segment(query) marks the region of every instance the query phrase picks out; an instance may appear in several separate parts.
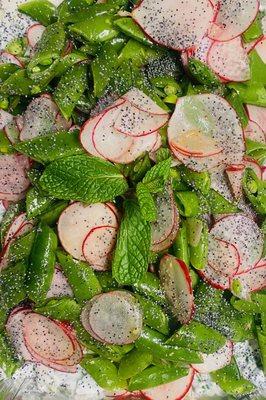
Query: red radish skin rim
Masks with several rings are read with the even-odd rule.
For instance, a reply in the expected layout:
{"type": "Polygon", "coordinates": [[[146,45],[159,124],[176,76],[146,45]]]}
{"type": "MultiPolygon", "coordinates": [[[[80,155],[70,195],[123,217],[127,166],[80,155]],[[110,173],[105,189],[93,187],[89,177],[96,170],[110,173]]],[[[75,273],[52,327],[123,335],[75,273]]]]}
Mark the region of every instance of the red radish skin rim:
{"type": "MultiPolygon", "coordinates": [[[[82,135],[83,135],[87,125],[93,120],[96,119],[96,121],[97,121],[98,117],[99,119],[99,115],[97,115],[92,118],[91,118],[84,122],[85,123],[81,126],[79,134],[79,141],[81,144],[81,145],[86,152],[88,154],[92,154],[88,152],[88,151],[84,146],[82,142],[82,135]]],[[[99,157],[101,157],[103,156],[99,153],[95,147],[93,141],[92,143],[94,148],[97,153],[98,153],[99,157]]],[[[92,132],[93,132],[95,127],[94,125],[94,129],[93,127],[92,132]]],[[[97,122],[96,122],[95,121],[95,125],[96,125],[97,122]]]]}
{"type": "MultiPolygon", "coordinates": [[[[18,57],[6,51],[0,51],[0,55],[7,55],[9,57],[13,58],[16,62],[14,64],[21,68],[24,68],[25,65],[18,59],[18,57]]],[[[0,63],[0,64],[4,64],[5,63],[0,63]]]]}
{"type": "Polygon", "coordinates": [[[245,165],[243,164],[233,164],[226,168],[226,171],[230,172],[234,172],[243,171],[241,170],[245,169],[245,165]]]}
{"type": "Polygon", "coordinates": [[[198,152],[190,152],[185,150],[177,145],[172,141],[170,144],[176,151],[181,153],[182,154],[186,156],[190,156],[196,158],[204,158],[211,157],[218,154],[222,153],[225,150],[221,149],[218,149],[216,152],[212,153],[208,153],[206,154],[198,152]]]}
{"type": "Polygon", "coordinates": [[[156,113],[148,111],[136,105],[131,101],[127,99],[123,96],[126,96],[124,95],[120,98],[122,99],[126,102],[130,103],[132,106],[133,107],[139,110],[140,111],[144,112],[148,114],[160,116],[169,116],[168,112],[156,113]]]}
{"type": "Polygon", "coordinates": [[[178,217],[178,214],[175,208],[175,204],[172,190],[170,193],[170,197],[172,208],[172,218],[173,222],[170,230],[168,235],[164,238],[162,240],[158,240],[154,242],[152,242],[152,245],[158,245],[162,243],[166,240],[168,239],[172,232],[176,221],[178,217]]]}
{"type": "Polygon", "coordinates": [[[28,45],[32,48],[36,47],[35,46],[35,45],[33,46],[30,42],[28,35],[32,28],[35,28],[37,26],[43,26],[43,25],[39,23],[34,23],[36,24],[31,25],[28,29],[26,33],[26,38],[28,45]]]}
{"type": "Polygon", "coordinates": [[[266,40],[266,36],[264,35],[263,35],[257,39],[256,40],[253,44],[251,48],[248,49],[248,54],[255,49],[256,45],[260,42],[264,40],[266,40]]]}
{"type": "MultiPolygon", "coordinates": [[[[259,123],[251,119],[250,114],[248,110],[248,108],[246,104],[245,106],[245,110],[248,116],[250,121],[254,123],[264,132],[265,132],[265,128],[264,128],[258,124],[259,123]]],[[[258,105],[257,107],[259,107],[258,105]]]]}
{"type": "MultiPolygon", "coordinates": [[[[85,237],[85,238],[83,241],[82,248],[82,252],[84,257],[88,263],[93,264],[95,263],[90,261],[89,261],[85,255],[85,244],[89,236],[96,230],[104,228],[109,228],[113,229],[117,231],[117,227],[108,225],[102,225],[98,226],[91,228],[85,237]]],[[[112,253],[113,249],[106,254],[106,256],[107,256],[112,253]]],[[[105,258],[105,255],[104,257],[100,257],[99,259],[105,258]]],[[[112,210],[109,206],[108,208],[112,211],[112,210]]],[[[115,214],[114,214],[116,218],[117,218],[115,214]]]]}
{"type": "MultiPolygon", "coordinates": [[[[138,135],[133,135],[128,132],[124,131],[119,128],[115,127],[115,122],[112,127],[118,132],[124,135],[134,138],[138,138],[147,136],[154,133],[160,129],[165,125],[169,118],[165,121],[159,126],[158,126],[152,130],[148,132],[144,132],[138,135]]],[[[147,114],[154,115],[159,115],[157,114],[153,114],[146,112],[147,114]]],[[[165,114],[161,115],[164,116],[164,115],[165,114]]],[[[137,108],[136,106],[135,108],[137,108]]]]}
{"type": "Polygon", "coordinates": [[[152,248],[156,248],[155,252],[162,251],[170,247],[174,241],[175,238],[177,234],[179,226],[179,214],[176,208],[174,207],[175,208],[174,213],[174,220],[172,228],[168,236],[164,239],[158,242],[156,242],[152,243],[152,248]],[[171,237],[176,230],[176,234],[174,238],[172,239],[170,239],[171,237]],[[171,243],[168,247],[168,245],[169,239],[171,243]],[[165,242],[167,243],[167,247],[163,247],[165,246],[165,242]],[[157,250],[160,246],[161,250],[157,250]]]}
{"type": "Polygon", "coordinates": [[[225,278],[228,279],[228,284],[225,286],[217,283],[211,280],[211,278],[205,276],[204,271],[205,270],[199,270],[197,271],[198,273],[204,281],[210,284],[213,288],[221,290],[227,290],[229,289],[231,285],[231,281],[232,277],[227,277],[221,274],[219,274],[216,270],[215,271],[209,263],[207,267],[207,268],[211,268],[216,274],[221,275],[225,278]]]}
{"type": "Polygon", "coordinates": [[[233,247],[234,248],[237,255],[237,268],[235,273],[228,275],[224,275],[223,272],[222,272],[217,269],[209,262],[208,263],[209,266],[215,271],[219,274],[223,275],[224,277],[228,277],[230,280],[230,277],[235,276],[237,274],[241,264],[241,258],[239,252],[237,248],[234,244],[222,239],[215,238],[215,240],[216,240],[223,243],[227,244],[233,247]]]}

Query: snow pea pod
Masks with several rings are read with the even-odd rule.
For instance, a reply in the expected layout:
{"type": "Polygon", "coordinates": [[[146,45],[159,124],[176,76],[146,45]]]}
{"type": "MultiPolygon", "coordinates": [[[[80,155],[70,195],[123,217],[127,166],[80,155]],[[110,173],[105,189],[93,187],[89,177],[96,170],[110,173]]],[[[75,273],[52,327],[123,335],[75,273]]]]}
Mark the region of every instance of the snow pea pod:
{"type": "Polygon", "coordinates": [[[258,314],[261,313],[261,309],[259,305],[255,302],[242,299],[239,299],[233,296],[230,301],[233,307],[237,310],[241,312],[254,314],[258,314]]]}
{"type": "Polygon", "coordinates": [[[70,119],[73,111],[78,101],[84,92],[86,88],[87,84],[87,66],[83,64],[78,64],[72,66],[61,78],[59,83],[54,93],[53,97],[59,108],[61,112],[66,119],[70,119]]]}
{"type": "Polygon", "coordinates": [[[63,0],[58,7],[58,19],[61,21],[65,21],[66,18],[73,13],[79,12],[82,11],[84,12],[88,10],[93,2],[93,0],[63,0]]]}
{"type": "MultiPolygon", "coordinates": [[[[232,83],[228,84],[229,87],[234,89],[239,95],[243,103],[247,104],[258,105],[256,106],[266,107],[266,90],[263,84],[259,82],[260,83],[254,82],[249,83],[251,84],[237,83],[232,83]]],[[[264,74],[264,80],[265,78],[265,72],[264,74]]]]}
{"type": "Polygon", "coordinates": [[[8,339],[5,334],[2,332],[0,334],[0,366],[3,370],[8,378],[10,378],[21,365],[20,361],[19,360],[15,354],[8,339]]]}
{"type": "Polygon", "coordinates": [[[34,308],[36,312],[57,320],[73,322],[78,320],[80,316],[81,312],[81,307],[74,299],[65,297],[67,298],[53,299],[50,300],[42,306],[34,308]]]}
{"type": "Polygon", "coordinates": [[[138,349],[133,349],[133,350],[125,355],[121,360],[119,365],[118,374],[120,378],[124,379],[128,379],[140,373],[144,370],[152,363],[153,357],[149,352],[142,351],[136,350],[138,349]]]}
{"type": "Polygon", "coordinates": [[[116,280],[112,277],[112,273],[109,271],[102,272],[98,272],[96,271],[95,273],[99,282],[103,292],[108,292],[115,289],[119,287],[119,286],[116,280]]]}
{"type": "Polygon", "coordinates": [[[142,332],[141,336],[135,343],[136,348],[143,351],[148,351],[155,356],[161,358],[165,360],[176,362],[181,361],[185,363],[195,363],[203,361],[201,357],[197,351],[186,348],[175,346],[171,346],[165,343],[166,337],[160,333],[153,330],[147,327],[145,327],[142,332]]]}
{"type": "Polygon", "coordinates": [[[245,142],[246,144],[246,154],[258,161],[259,165],[263,165],[266,159],[266,144],[264,143],[254,141],[248,138],[247,137],[245,142]]]}
{"type": "Polygon", "coordinates": [[[119,55],[118,60],[120,64],[123,62],[130,60],[137,66],[141,66],[147,63],[160,57],[161,53],[157,48],[156,50],[146,46],[133,39],[130,39],[124,47],[119,55]]]}
{"type": "Polygon", "coordinates": [[[126,35],[146,45],[154,46],[153,45],[153,44],[147,37],[143,32],[140,27],[136,24],[132,18],[126,17],[125,17],[117,19],[114,23],[114,26],[118,28],[122,32],[126,35]]]}
{"type": "Polygon", "coordinates": [[[36,303],[43,302],[50,287],[54,273],[55,261],[55,253],[57,246],[57,237],[53,230],[45,224],[41,223],[38,228],[36,234],[29,259],[26,278],[28,294],[29,298],[36,303]]]}
{"type": "Polygon", "coordinates": [[[165,384],[174,381],[183,377],[188,374],[188,369],[179,367],[175,365],[155,365],[157,366],[152,366],[146,369],[137,375],[131,378],[129,384],[129,390],[131,391],[150,388],[165,384]]]}
{"type": "Polygon", "coordinates": [[[257,16],[257,17],[254,21],[249,27],[242,35],[243,38],[246,43],[249,43],[259,38],[263,35],[263,32],[261,20],[260,16],[257,16]]]}
{"type": "Polygon", "coordinates": [[[266,183],[259,179],[254,171],[250,168],[246,168],[243,178],[243,189],[246,196],[249,200],[255,210],[258,214],[265,215],[266,213],[266,183]]]}
{"type": "Polygon", "coordinates": [[[186,191],[182,191],[180,192],[176,192],[174,193],[176,202],[179,209],[181,215],[185,217],[192,217],[196,216],[200,214],[200,210],[199,201],[197,194],[194,192],[186,191]]]}
{"type": "Polygon", "coordinates": [[[75,64],[76,64],[87,59],[87,55],[84,52],[76,50],[68,54],[59,60],[56,64],[54,68],[54,75],[55,77],[59,77],[63,75],[67,70],[75,64]]]}
{"type": "Polygon", "coordinates": [[[190,259],[188,241],[186,223],[182,222],[174,242],[173,245],[173,255],[177,258],[182,260],[187,264],[185,265],[189,265],[189,261],[190,259]]]}
{"type": "Polygon", "coordinates": [[[7,79],[3,83],[0,88],[0,93],[7,95],[15,96],[17,95],[21,96],[22,95],[26,96],[34,94],[41,92],[41,88],[31,79],[28,76],[25,69],[20,69],[15,72],[7,79]]]}
{"type": "MultiPolygon", "coordinates": [[[[198,242],[195,246],[191,245],[190,246],[190,262],[194,268],[198,269],[202,269],[206,266],[208,255],[208,228],[207,223],[206,223],[202,221],[202,228],[200,236],[198,242]]],[[[191,225],[189,229],[192,229],[191,225]]],[[[190,233],[190,236],[192,236],[192,233],[190,233]]]]}
{"type": "Polygon", "coordinates": [[[241,123],[244,128],[248,125],[249,119],[245,108],[242,100],[238,93],[234,90],[232,89],[228,95],[227,94],[226,98],[237,113],[239,118],[240,118],[241,123]]]}
{"type": "Polygon", "coordinates": [[[17,262],[28,258],[31,252],[31,251],[35,237],[36,232],[33,230],[27,234],[17,238],[14,242],[11,243],[8,254],[8,259],[10,263],[17,263],[17,262]]]}
{"type": "Polygon", "coordinates": [[[177,169],[180,171],[181,177],[184,181],[187,184],[195,189],[200,191],[201,193],[206,195],[209,193],[211,186],[211,181],[210,176],[208,172],[196,172],[189,169],[183,165],[182,165],[177,169]]]}
{"type": "Polygon", "coordinates": [[[12,265],[8,267],[1,272],[0,281],[0,299],[1,297],[0,303],[3,308],[7,310],[11,309],[25,299],[27,295],[26,292],[25,278],[26,276],[26,264],[23,260],[15,265],[12,265]]]}
{"type": "Polygon", "coordinates": [[[38,21],[42,24],[46,26],[51,24],[56,21],[57,14],[57,10],[55,5],[49,1],[47,0],[32,0],[30,1],[25,3],[18,6],[18,10],[23,13],[29,16],[34,20],[38,21]]]}
{"type": "Polygon", "coordinates": [[[35,188],[34,187],[29,189],[26,195],[26,206],[27,218],[29,219],[34,218],[50,208],[54,202],[54,199],[46,196],[35,188]]]}
{"type": "Polygon", "coordinates": [[[117,65],[117,52],[113,48],[109,43],[104,44],[100,53],[96,57],[91,64],[92,73],[93,77],[94,93],[94,97],[98,97],[102,96],[113,74],[113,72],[117,65]]]}
{"type": "Polygon", "coordinates": [[[216,87],[220,87],[221,85],[220,81],[219,80],[213,71],[204,63],[197,59],[190,57],[188,63],[188,65],[189,71],[196,81],[200,84],[207,86],[216,87]]]}
{"type": "Polygon", "coordinates": [[[85,8],[81,9],[76,8],[74,13],[73,11],[60,16],[60,20],[64,22],[65,23],[78,23],[84,20],[86,20],[97,17],[97,16],[109,14],[113,14],[118,10],[117,6],[113,4],[101,3],[95,3],[97,4],[90,5],[85,8]]]}
{"type": "Polygon", "coordinates": [[[99,282],[94,272],[91,267],[87,264],[83,262],[75,260],[59,249],[57,252],[57,258],[63,270],[74,293],[75,298],[79,304],[90,299],[97,294],[101,293],[101,287],[99,282]]]}
{"type": "Polygon", "coordinates": [[[239,211],[238,207],[233,203],[232,203],[225,198],[219,193],[212,189],[207,197],[207,198],[210,208],[211,213],[215,215],[220,214],[226,214],[235,213],[239,211]]]}
{"type": "Polygon", "coordinates": [[[127,386],[127,382],[123,379],[118,376],[118,372],[115,364],[111,361],[102,357],[92,358],[89,356],[85,356],[80,364],[92,377],[101,387],[107,390],[114,390],[125,389],[127,386]]]}
{"type": "Polygon", "coordinates": [[[100,43],[111,39],[117,36],[119,32],[113,25],[113,19],[112,15],[108,14],[100,15],[93,18],[88,19],[74,24],[69,27],[69,31],[75,36],[80,37],[87,41],[91,43],[100,43]]]}
{"type": "Polygon", "coordinates": [[[167,301],[165,296],[161,288],[160,281],[158,277],[152,273],[148,272],[143,276],[144,277],[137,282],[135,282],[132,286],[134,291],[135,291],[143,295],[160,304],[167,304],[167,301]]]}
{"type": "Polygon", "coordinates": [[[143,314],[145,324],[161,333],[166,335],[169,334],[169,319],[167,315],[160,306],[153,301],[146,298],[138,294],[135,294],[141,306],[143,314]]]}
{"type": "Polygon", "coordinates": [[[14,73],[18,70],[19,70],[19,67],[17,65],[10,63],[2,63],[4,64],[0,64],[0,83],[2,83],[7,79],[14,73]]]}
{"type": "Polygon", "coordinates": [[[54,206],[52,206],[49,210],[42,214],[38,217],[41,222],[49,226],[53,226],[58,220],[58,219],[62,212],[66,207],[68,203],[69,202],[63,201],[57,201],[54,206]]]}

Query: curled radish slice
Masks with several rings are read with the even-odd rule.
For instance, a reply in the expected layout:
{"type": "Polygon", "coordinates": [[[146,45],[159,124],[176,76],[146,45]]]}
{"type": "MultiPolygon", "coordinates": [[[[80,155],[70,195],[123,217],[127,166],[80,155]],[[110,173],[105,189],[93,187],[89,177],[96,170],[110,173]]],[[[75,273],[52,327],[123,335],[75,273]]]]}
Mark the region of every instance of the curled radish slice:
{"type": "Polygon", "coordinates": [[[201,40],[200,45],[190,52],[188,52],[188,55],[193,57],[199,60],[204,63],[207,63],[207,59],[210,48],[214,42],[214,41],[206,36],[201,40]]]}
{"type": "Polygon", "coordinates": [[[132,89],[128,91],[125,95],[122,96],[123,99],[129,102],[135,107],[141,111],[152,114],[168,116],[168,112],[163,109],[159,106],[143,92],[136,88],[132,88],[132,89]]]}
{"type": "Polygon", "coordinates": [[[219,41],[228,41],[233,39],[242,34],[252,23],[255,19],[259,10],[259,0],[220,0],[219,2],[218,11],[212,24],[209,29],[208,36],[213,39],[219,41]]]}
{"type": "Polygon", "coordinates": [[[248,270],[260,260],[263,249],[263,242],[264,242],[262,233],[256,222],[242,214],[233,214],[222,218],[216,222],[211,230],[211,235],[217,239],[223,240],[234,245],[239,253],[240,259],[240,265],[238,271],[239,273],[248,270]]]}
{"type": "Polygon", "coordinates": [[[57,112],[55,119],[55,125],[53,129],[54,130],[69,130],[71,128],[72,124],[72,120],[66,120],[59,111],[57,112]]]}
{"type": "Polygon", "coordinates": [[[150,39],[159,44],[173,49],[182,51],[193,47],[198,44],[205,34],[208,28],[210,21],[212,21],[214,15],[214,11],[212,6],[208,0],[203,0],[195,2],[188,0],[158,0],[154,1],[150,0],[142,0],[135,8],[132,13],[132,17],[143,30],[150,39]]]}
{"type": "Polygon", "coordinates": [[[84,308],[81,315],[81,320],[84,326],[91,334],[96,339],[109,344],[116,344],[120,345],[132,343],[140,336],[142,329],[142,314],[140,306],[136,298],[129,292],[117,290],[99,295],[90,300],[84,308]]]}
{"type": "Polygon", "coordinates": [[[264,63],[266,63],[266,37],[265,37],[258,41],[257,42],[254,48],[254,49],[258,54],[264,63]]]}
{"type": "Polygon", "coordinates": [[[250,120],[247,126],[244,131],[245,139],[248,139],[259,142],[264,143],[266,142],[265,132],[263,130],[258,124],[250,120]]]}
{"type": "Polygon", "coordinates": [[[155,132],[148,135],[139,137],[135,137],[132,146],[117,159],[116,162],[123,164],[127,164],[132,162],[142,155],[143,153],[148,152],[154,148],[159,139],[157,138],[160,136],[158,132],[155,132]]]}
{"type": "Polygon", "coordinates": [[[192,287],[192,283],[188,267],[186,265],[182,260],[179,260],[174,257],[170,255],[165,255],[161,260],[159,269],[160,279],[163,288],[169,301],[172,306],[173,312],[177,318],[180,323],[184,324],[188,323],[191,319],[193,315],[194,311],[194,300],[192,287]]]}
{"type": "Polygon", "coordinates": [[[94,117],[85,122],[80,131],[80,140],[81,144],[86,151],[90,154],[97,157],[102,157],[96,149],[93,142],[92,137],[96,124],[98,123],[102,116],[98,115],[94,117]]]}
{"type": "Polygon", "coordinates": [[[104,270],[108,269],[110,262],[110,256],[115,246],[117,234],[117,227],[105,226],[98,226],[90,230],[83,243],[83,254],[87,262],[91,264],[92,268],[99,270],[104,270]]]}
{"type": "Polygon", "coordinates": [[[253,105],[246,105],[247,112],[250,120],[253,122],[254,122],[261,128],[264,133],[266,133],[266,108],[253,105]]]}
{"type": "Polygon", "coordinates": [[[233,343],[229,340],[227,340],[226,344],[214,353],[212,354],[206,354],[202,353],[203,361],[203,363],[197,364],[192,364],[192,366],[196,372],[203,373],[203,374],[212,372],[220,369],[231,363],[231,361],[233,354],[233,343]]]}
{"type": "Polygon", "coordinates": [[[266,262],[257,265],[248,271],[235,275],[231,283],[231,289],[234,294],[238,297],[246,299],[250,298],[250,293],[256,291],[264,289],[266,286],[266,262]],[[236,286],[237,290],[234,290],[236,286]]]}
{"type": "Polygon", "coordinates": [[[30,168],[29,159],[23,155],[10,154],[12,155],[0,155],[0,199],[2,200],[17,201],[21,199],[25,196],[25,192],[29,186],[30,182],[26,175],[26,171],[30,168]]]}
{"type": "Polygon", "coordinates": [[[13,121],[13,115],[1,109],[0,110],[0,129],[2,129],[7,125],[13,121]]]}
{"type": "Polygon", "coordinates": [[[217,239],[210,234],[209,237],[208,260],[208,264],[216,271],[226,276],[230,276],[234,275],[237,271],[240,265],[240,257],[238,252],[236,246],[223,240],[217,239]]]}
{"type": "Polygon", "coordinates": [[[242,195],[242,183],[243,173],[245,169],[245,165],[241,164],[237,165],[232,165],[226,168],[226,172],[230,185],[234,198],[239,199],[242,195]]]}
{"type": "Polygon", "coordinates": [[[200,94],[202,95],[187,96],[180,98],[176,105],[175,111],[170,120],[168,128],[168,139],[169,145],[176,158],[181,161],[188,167],[196,171],[208,171],[218,166],[240,163],[243,158],[245,146],[244,147],[243,132],[240,123],[235,111],[226,100],[217,95],[211,94],[200,94]]]}
{"type": "Polygon", "coordinates": [[[192,387],[193,382],[195,373],[193,369],[191,368],[187,376],[181,378],[175,381],[155,387],[150,389],[142,390],[142,394],[144,395],[144,399],[149,400],[160,400],[164,399],[171,400],[180,400],[184,398],[192,387]]]}
{"type": "Polygon", "coordinates": [[[34,48],[37,44],[41,38],[43,34],[46,29],[43,25],[37,23],[33,25],[29,27],[29,28],[27,31],[27,40],[30,47],[34,48]]]}
{"type": "Polygon", "coordinates": [[[215,269],[210,265],[209,264],[203,269],[205,270],[199,270],[198,272],[201,277],[214,288],[222,290],[225,290],[230,288],[230,278],[232,277],[227,276],[224,274],[215,269]]]}
{"type": "Polygon", "coordinates": [[[23,65],[21,61],[14,55],[10,53],[3,51],[1,52],[0,53],[0,64],[7,63],[15,64],[16,65],[22,68],[23,68],[23,65]]]}
{"type": "Polygon", "coordinates": [[[15,218],[9,227],[7,232],[5,236],[4,245],[5,246],[14,238],[20,236],[25,233],[29,231],[33,227],[33,223],[32,222],[27,220],[26,213],[22,213],[15,217],[15,218]]]}
{"type": "Polygon", "coordinates": [[[152,251],[157,252],[159,252],[168,249],[173,243],[177,235],[179,228],[179,213],[176,207],[174,215],[174,224],[170,233],[168,237],[162,241],[156,244],[152,244],[152,251]]]}
{"type": "Polygon", "coordinates": [[[238,82],[245,81],[250,79],[250,73],[249,60],[245,50],[243,47],[241,37],[236,38],[226,42],[219,42],[217,41],[212,44],[209,50],[207,58],[207,62],[210,68],[221,77],[226,80],[238,82]]]}
{"type": "Polygon", "coordinates": [[[61,243],[65,250],[75,258],[86,261],[82,250],[83,243],[89,232],[94,228],[100,226],[106,226],[117,227],[117,218],[112,208],[103,203],[97,203],[89,205],[85,205],[79,202],[74,202],[63,211],[58,221],[58,232],[61,243]]]}
{"type": "Polygon", "coordinates": [[[47,293],[46,297],[47,299],[55,297],[64,297],[66,296],[73,297],[73,292],[67,280],[67,279],[59,267],[58,265],[55,269],[54,275],[52,281],[49,291],[47,293]]]}

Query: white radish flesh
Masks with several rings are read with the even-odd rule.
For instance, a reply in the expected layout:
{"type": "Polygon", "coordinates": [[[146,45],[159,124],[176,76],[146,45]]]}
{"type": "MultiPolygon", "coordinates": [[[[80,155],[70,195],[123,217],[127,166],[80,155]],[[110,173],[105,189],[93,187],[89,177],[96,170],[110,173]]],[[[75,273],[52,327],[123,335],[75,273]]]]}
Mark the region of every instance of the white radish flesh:
{"type": "Polygon", "coordinates": [[[265,262],[258,266],[258,265],[248,271],[235,275],[232,281],[231,285],[231,289],[234,294],[238,297],[246,299],[249,299],[250,293],[256,291],[264,289],[266,286],[266,262],[265,262]],[[237,289],[236,293],[234,293],[234,285],[237,285],[237,289]]]}
{"type": "Polygon", "coordinates": [[[0,110],[0,129],[2,129],[7,125],[13,121],[13,115],[1,109],[0,110]]]}
{"type": "Polygon", "coordinates": [[[10,154],[12,155],[0,155],[0,199],[2,200],[17,201],[25,197],[25,192],[29,186],[30,182],[25,172],[30,168],[29,160],[26,156],[22,155],[10,154]]]}
{"type": "Polygon", "coordinates": [[[215,239],[210,233],[209,237],[208,260],[208,264],[215,270],[219,273],[230,277],[236,273],[240,265],[240,257],[238,252],[236,246],[223,240],[215,239]]]}
{"type": "Polygon", "coordinates": [[[226,168],[225,172],[226,172],[230,185],[234,198],[239,199],[242,195],[242,182],[243,174],[245,169],[245,165],[241,164],[237,165],[232,165],[226,168]]]}
{"type": "Polygon", "coordinates": [[[225,345],[215,352],[216,353],[210,354],[202,354],[203,359],[203,363],[199,364],[192,364],[192,366],[195,370],[196,371],[203,374],[209,373],[220,369],[231,363],[231,361],[233,354],[233,343],[229,340],[228,340],[225,345]]]}
{"type": "Polygon", "coordinates": [[[92,118],[85,122],[85,123],[82,127],[80,133],[80,140],[81,144],[86,151],[90,154],[97,157],[102,157],[96,149],[93,142],[92,137],[96,124],[98,123],[102,116],[101,115],[97,115],[97,116],[92,118]]]}
{"type": "Polygon", "coordinates": [[[31,26],[30,26],[27,32],[27,37],[28,43],[30,47],[34,48],[40,40],[43,34],[46,29],[43,25],[37,23],[31,26]]]}
{"type": "Polygon", "coordinates": [[[14,55],[10,53],[3,51],[1,52],[0,53],[0,64],[7,63],[9,63],[14,64],[22,68],[23,68],[23,63],[14,55]]]}
{"type": "Polygon", "coordinates": [[[202,278],[204,280],[213,287],[217,289],[224,290],[229,289],[230,287],[230,277],[223,274],[217,270],[213,269],[211,265],[207,264],[204,270],[199,270],[198,272],[199,274],[202,278]]]}
{"type": "Polygon", "coordinates": [[[129,102],[138,109],[147,113],[159,115],[163,115],[168,116],[168,113],[159,106],[143,92],[136,88],[133,88],[121,97],[129,102]]]}
{"type": "Polygon", "coordinates": [[[265,134],[261,128],[258,124],[250,120],[247,126],[244,131],[245,139],[248,139],[259,142],[264,143],[266,142],[266,139],[265,134]]]}
{"type": "Polygon", "coordinates": [[[253,105],[246,105],[247,112],[250,120],[256,123],[261,129],[265,134],[266,132],[266,108],[253,105]]]}
{"type": "Polygon", "coordinates": [[[254,49],[258,54],[264,63],[266,63],[266,37],[264,37],[264,38],[258,41],[254,48],[254,49]]]}
{"type": "Polygon", "coordinates": [[[59,267],[56,267],[55,270],[52,282],[49,290],[47,293],[46,298],[48,299],[56,297],[56,298],[61,297],[73,297],[73,292],[67,280],[67,279],[59,267]]]}

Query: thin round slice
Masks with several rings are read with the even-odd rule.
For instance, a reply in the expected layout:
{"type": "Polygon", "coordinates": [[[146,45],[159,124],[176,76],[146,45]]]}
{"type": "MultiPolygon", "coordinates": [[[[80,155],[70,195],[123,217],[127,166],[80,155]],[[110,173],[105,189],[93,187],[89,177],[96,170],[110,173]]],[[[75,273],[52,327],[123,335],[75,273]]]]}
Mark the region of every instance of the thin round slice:
{"type": "Polygon", "coordinates": [[[4,131],[7,137],[11,144],[13,144],[17,143],[19,139],[20,131],[18,128],[15,117],[9,124],[4,127],[4,131]]]}
{"type": "Polygon", "coordinates": [[[154,148],[159,139],[158,138],[160,135],[157,131],[147,135],[139,137],[134,137],[133,143],[132,146],[117,159],[116,162],[123,164],[127,164],[132,162],[145,153],[148,152],[154,148]]]}
{"type": "Polygon", "coordinates": [[[226,290],[230,288],[230,283],[231,277],[227,276],[216,270],[210,265],[208,263],[204,269],[205,270],[198,270],[199,275],[201,276],[203,280],[205,280],[208,284],[217,289],[224,290],[226,290]]]}
{"type": "Polygon", "coordinates": [[[266,132],[266,108],[253,105],[246,105],[247,112],[250,120],[254,122],[262,129],[265,134],[266,132]]]}
{"type": "Polygon", "coordinates": [[[34,48],[37,44],[41,38],[43,34],[46,29],[46,27],[40,24],[37,23],[33,25],[29,27],[29,28],[27,31],[27,40],[30,47],[34,48]]]}
{"type": "Polygon", "coordinates": [[[208,27],[214,16],[214,10],[209,0],[204,0],[191,2],[191,0],[142,0],[135,8],[132,13],[133,18],[143,30],[150,39],[159,44],[173,49],[182,51],[193,47],[197,45],[206,33],[208,27]]]}
{"type": "Polygon", "coordinates": [[[136,298],[129,292],[119,290],[111,292],[105,293],[97,296],[87,303],[82,312],[81,319],[85,329],[89,328],[90,333],[98,340],[100,340],[105,343],[122,345],[132,343],[140,336],[142,329],[142,314],[140,306],[136,298]]]}
{"type": "Polygon", "coordinates": [[[231,363],[231,361],[233,354],[233,343],[229,340],[227,340],[226,344],[214,353],[212,354],[202,354],[203,359],[203,363],[197,364],[191,364],[195,371],[196,371],[203,374],[212,372],[220,369],[231,363]]]}
{"type": "Polygon", "coordinates": [[[96,124],[98,123],[101,118],[101,115],[98,115],[94,117],[85,122],[80,131],[80,137],[79,137],[81,144],[86,151],[90,154],[97,157],[102,157],[96,149],[93,142],[92,137],[96,124]]]}
{"type": "Polygon", "coordinates": [[[0,129],[2,129],[7,125],[13,121],[13,115],[1,109],[0,110],[0,129]]]}
{"type": "Polygon", "coordinates": [[[25,196],[25,192],[29,186],[30,182],[26,174],[26,172],[30,167],[29,159],[23,155],[11,154],[9,155],[0,155],[0,199],[2,200],[17,201],[21,199],[25,196]]]}
{"type": "Polygon", "coordinates": [[[1,51],[3,52],[0,52],[0,64],[5,63],[9,63],[14,64],[22,68],[23,68],[23,63],[14,55],[5,51],[1,51]]]}
{"type": "Polygon", "coordinates": [[[57,266],[55,270],[52,282],[49,290],[47,293],[46,297],[47,299],[57,297],[55,298],[68,296],[73,298],[73,292],[67,280],[67,279],[59,267],[57,266]]]}
{"type": "Polygon", "coordinates": [[[213,39],[219,41],[226,41],[231,40],[242,34],[252,23],[255,19],[258,13],[259,9],[259,0],[220,0],[219,3],[218,11],[212,25],[210,27],[208,36],[213,39]]]}
{"type": "Polygon", "coordinates": [[[234,294],[238,297],[246,299],[249,299],[251,292],[258,291],[266,288],[266,261],[263,265],[256,266],[248,271],[235,275],[232,281],[231,285],[231,289],[234,294]],[[237,290],[234,290],[236,286],[237,290]]]}
{"type": "Polygon", "coordinates": [[[179,213],[177,208],[175,208],[174,219],[174,224],[170,233],[168,237],[167,235],[167,238],[160,242],[156,244],[152,244],[152,251],[155,252],[159,252],[167,249],[171,247],[177,235],[179,228],[179,213]]]}
{"type": "Polygon", "coordinates": [[[247,126],[244,131],[245,139],[248,139],[259,142],[264,143],[266,142],[266,137],[265,133],[258,124],[250,120],[247,126]]]}
{"type": "Polygon", "coordinates": [[[163,109],[159,106],[149,97],[144,93],[138,89],[136,88],[133,88],[121,97],[129,102],[138,109],[147,113],[158,115],[163,115],[168,116],[168,112],[163,109]]]}
{"type": "Polygon", "coordinates": [[[240,257],[238,252],[236,246],[221,239],[217,239],[210,234],[209,236],[208,259],[208,264],[217,272],[229,277],[233,275],[237,272],[240,265],[240,257]]]}
{"type": "Polygon", "coordinates": [[[250,79],[250,73],[249,60],[245,50],[242,44],[242,41],[240,37],[236,38],[226,42],[221,42],[215,41],[211,46],[208,53],[207,62],[210,68],[221,77],[226,80],[238,82],[245,81],[250,79]]]}
{"type": "Polygon", "coordinates": [[[242,195],[242,182],[243,174],[245,169],[245,165],[243,164],[240,164],[236,165],[232,165],[228,167],[227,167],[225,171],[230,184],[230,187],[232,191],[234,198],[239,199],[242,195]]]}
{"type": "Polygon", "coordinates": [[[16,216],[11,224],[8,229],[5,236],[4,245],[5,245],[14,237],[24,224],[28,222],[27,218],[26,213],[21,213],[17,216],[16,216]]]}
{"type": "Polygon", "coordinates": [[[165,292],[168,299],[172,306],[173,312],[181,324],[188,324],[193,316],[194,310],[194,300],[192,287],[192,283],[188,266],[181,260],[179,260],[174,257],[170,255],[165,255],[161,260],[159,269],[160,279],[163,288],[165,292]]]}

